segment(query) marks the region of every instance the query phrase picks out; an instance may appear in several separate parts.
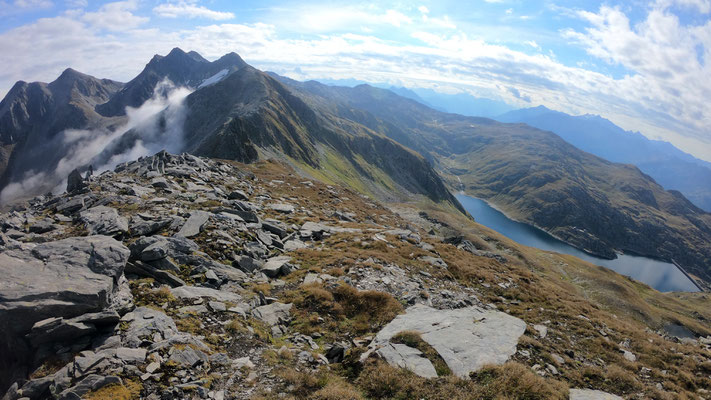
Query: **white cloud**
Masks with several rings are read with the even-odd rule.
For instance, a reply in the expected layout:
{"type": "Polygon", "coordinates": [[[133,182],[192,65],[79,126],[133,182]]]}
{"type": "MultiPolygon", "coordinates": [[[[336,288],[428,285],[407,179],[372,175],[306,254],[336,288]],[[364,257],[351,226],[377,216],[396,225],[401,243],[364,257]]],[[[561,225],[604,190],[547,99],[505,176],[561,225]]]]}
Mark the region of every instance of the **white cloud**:
{"type": "Polygon", "coordinates": [[[19,8],[34,9],[49,8],[54,5],[52,1],[46,0],[15,0],[12,5],[19,8]]]}
{"type": "MultiPolygon", "coordinates": [[[[317,33],[342,32],[360,30],[364,27],[371,29],[382,27],[395,27],[399,28],[413,24],[413,19],[418,16],[410,16],[400,11],[393,9],[381,9],[374,6],[350,6],[328,7],[322,5],[316,6],[306,5],[285,9],[277,9],[270,18],[270,22],[282,29],[294,31],[300,34],[317,33]]],[[[420,14],[423,19],[427,21],[427,15],[420,14]]]]}
{"type": "Polygon", "coordinates": [[[214,11],[202,6],[197,6],[197,5],[184,2],[181,2],[176,4],[168,3],[160,4],[153,9],[154,13],[160,16],[170,18],[186,17],[189,18],[202,18],[216,20],[226,20],[235,18],[234,14],[230,12],[214,11]]]}
{"type": "MultiPolygon", "coordinates": [[[[288,29],[300,29],[305,25],[315,26],[315,36],[285,36],[283,24],[214,24],[176,31],[134,28],[118,32],[108,32],[83,12],[39,21],[0,34],[0,50],[13,56],[13,61],[0,70],[0,90],[6,90],[17,80],[52,80],[68,66],[93,75],[125,81],[135,76],[154,53],[165,54],[174,46],[199,52],[209,60],[234,50],[258,68],[275,71],[297,79],[331,78],[336,79],[354,78],[374,82],[396,82],[412,86],[460,88],[522,106],[541,104],[567,112],[600,114],[627,129],[642,131],[650,136],[669,140],[683,149],[711,161],[711,145],[708,130],[707,93],[711,92],[710,68],[697,62],[695,44],[704,44],[703,58],[711,61],[711,26],[683,27],[663,10],[652,10],[646,20],[634,27],[618,9],[604,8],[598,12],[581,14],[590,28],[579,32],[567,31],[566,37],[584,46],[593,56],[624,66],[635,73],[618,78],[589,70],[587,65],[567,66],[545,53],[528,54],[468,36],[458,31],[445,31],[427,22],[414,24],[386,10],[349,8],[323,9],[291,15],[295,22],[288,29]],[[393,26],[397,23],[417,41],[406,42],[386,40],[364,30],[393,26]],[[367,32],[362,34],[335,34],[343,26],[348,26],[350,32],[367,32]],[[26,48],[27,38],[33,38],[31,51],[26,48]]],[[[124,7],[130,19],[135,15],[124,7]]]]}
{"type": "Polygon", "coordinates": [[[428,14],[430,12],[428,8],[426,6],[422,5],[423,6],[419,6],[418,9],[422,14],[428,14]]]}
{"type": "Polygon", "coordinates": [[[525,41],[524,44],[525,44],[539,50],[541,49],[540,45],[535,41],[533,40],[529,40],[531,41],[525,41]]]}
{"type": "Polygon", "coordinates": [[[399,27],[403,24],[408,24],[412,23],[412,19],[398,11],[392,10],[387,10],[385,14],[380,18],[384,21],[394,26],[399,27]]]}
{"type": "Polygon", "coordinates": [[[88,6],[88,0],[65,0],[65,5],[69,8],[84,8],[88,6]]]}
{"type": "Polygon", "coordinates": [[[673,5],[698,11],[704,14],[708,14],[711,10],[711,1],[707,0],[657,0],[655,5],[657,8],[661,8],[665,9],[673,5]]]}
{"type": "Polygon", "coordinates": [[[0,1],[0,16],[15,15],[38,10],[52,8],[55,4],[49,0],[15,0],[13,1],[0,1]]]}
{"type": "Polygon", "coordinates": [[[121,1],[104,4],[97,12],[88,12],[83,15],[82,19],[96,28],[111,31],[124,31],[136,28],[141,25],[147,22],[149,18],[135,15],[131,12],[137,9],[137,0],[121,1]]]}
{"type": "Polygon", "coordinates": [[[702,25],[683,25],[678,18],[668,10],[669,2],[659,2],[648,14],[644,20],[633,26],[629,19],[621,9],[603,6],[598,12],[578,12],[590,25],[584,32],[567,31],[566,36],[582,44],[588,53],[611,64],[620,65],[632,72],[619,82],[627,92],[626,99],[636,99],[636,112],[653,123],[702,141],[710,141],[708,128],[711,124],[711,115],[708,111],[708,95],[711,91],[711,64],[703,60],[711,60],[711,20],[702,25]]]}

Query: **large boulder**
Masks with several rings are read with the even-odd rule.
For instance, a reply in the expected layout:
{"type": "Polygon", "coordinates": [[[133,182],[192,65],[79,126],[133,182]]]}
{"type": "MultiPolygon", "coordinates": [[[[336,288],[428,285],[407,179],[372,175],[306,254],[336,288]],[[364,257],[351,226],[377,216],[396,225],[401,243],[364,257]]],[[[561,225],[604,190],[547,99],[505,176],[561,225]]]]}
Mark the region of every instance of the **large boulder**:
{"type": "Polygon", "coordinates": [[[486,364],[503,364],[515,353],[519,337],[524,333],[526,326],[524,321],[499,311],[482,309],[475,306],[451,310],[439,310],[420,304],[408,308],[405,314],[399,315],[379,332],[371,344],[372,348],[393,365],[418,367],[410,369],[414,372],[426,377],[431,377],[431,371],[424,360],[415,360],[418,355],[414,352],[404,352],[403,349],[391,346],[390,339],[397,334],[404,331],[414,331],[419,333],[422,339],[435,349],[455,375],[466,378],[470,373],[478,370],[486,364]]]}
{"type": "Polygon", "coordinates": [[[3,328],[0,334],[0,381],[0,391],[4,391],[12,380],[26,376],[32,349],[25,337],[37,322],[52,318],[70,319],[86,313],[99,312],[110,307],[118,283],[130,254],[129,250],[121,243],[107,236],[88,236],[71,238],[40,244],[31,248],[10,250],[0,253],[0,324],[3,328]]]}

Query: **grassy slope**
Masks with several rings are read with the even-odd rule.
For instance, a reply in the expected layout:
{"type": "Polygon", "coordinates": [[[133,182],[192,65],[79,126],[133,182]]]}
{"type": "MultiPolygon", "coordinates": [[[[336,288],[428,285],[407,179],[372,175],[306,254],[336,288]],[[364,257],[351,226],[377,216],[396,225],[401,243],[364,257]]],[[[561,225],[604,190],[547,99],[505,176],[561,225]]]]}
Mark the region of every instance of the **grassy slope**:
{"type": "MultiPolygon", "coordinates": [[[[424,210],[442,223],[433,226],[418,215],[422,209],[406,205],[392,205],[394,213],[354,193],[336,200],[338,207],[353,212],[357,221],[371,220],[381,224],[416,227],[426,242],[431,243],[449,267],[441,270],[417,259],[424,251],[413,244],[388,237],[388,244],[376,241],[369,245],[347,233],[334,235],[324,240],[320,249],[301,250],[293,255],[302,268],[288,276],[288,282],[299,282],[306,273],[317,272],[341,275],[358,268],[376,268],[365,260],[398,265],[411,273],[426,272],[442,284],[461,285],[473,288],[480,299],[524,320],[529,327],[519,342],[519,349],[529,351],[530,358],[518,354],[504,366],[486,369],[466,380],[449,377],[426,380],[378,362],[369,362],[362,369],[347,361],[315,374],[300,374],[289,359],[275,359],[279,374],[285,382],[284,391],[296,398],[462,398],[528,398],[533,399],[566,398],[567,387],[592,387],[632,398],[638,393],[658,399],[697,398],[698,390],[711,390],[711,352],[696,345],[679,344],[654,333],[667,323],[680,323],[701,335],[711,335],[711,300],[707,294],[665,294],[611,271],[568,256],[522,246],[457,213],[431,204],[424,210]],[[480,248],[506,257],[505,263],[463,251],[426,234],[430,228],[439,236],[460,234],[480,248]],[[541,378],[531,372],[531,368],[553,363],[560,373],[541,378]],[[618,348],[625,339],[631,340],[629,348],[639,359],[633,363],[625,360],[618,348]],[[533,323],[548,325],[548,335],[542,339],[532,327],[533,323]],[[563,356],[565,364],[556,364],[552,354],[563,356]],[[656,389],[656,383],[663,383],[663,389],[656,389]]],[[[392,318],[393,306],[385,296],[381,308],[370,308],[366,320],[358,313],[348,314],[349,298],[339,291],[320,286],[302,286],[297,290],[272,289],[272,295],[295,303],[293,328],[307,334],[321,332],[320,342],[326,343],[346,337],[355,338],[368,335],[385,321],[373,325],[374,318],[392,318]]],[[[316,216],[330,207],[322,196],[319,183],[313,189],[295,183],[304,178],[292,175],[277,163],[259,163],[248,167],[264,180],[280,179],[296,184],[276,186],[270,194],[273,198],[284,197],[299,199],[299,205],[313,210],[316,216]]],[[[372,225],[357,222],[348,225],[365,229],[372,225]]]]}

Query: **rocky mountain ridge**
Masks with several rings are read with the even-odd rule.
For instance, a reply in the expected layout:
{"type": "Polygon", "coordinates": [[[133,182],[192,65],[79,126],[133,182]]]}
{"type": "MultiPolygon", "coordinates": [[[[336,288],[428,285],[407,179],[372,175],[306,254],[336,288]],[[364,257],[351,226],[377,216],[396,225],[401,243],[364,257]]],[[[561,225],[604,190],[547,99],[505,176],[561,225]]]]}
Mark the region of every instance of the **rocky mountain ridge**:
{"type": "MultiPolygon", "coordinates": [[[[33,116],[31,125],[20,127],[20,131],[32,129],[38,131],[35,135],[3,147],[10,155],[4,182],[24,186],[26,181],[35,183],[34,194],[44,193],[58,183],[53,181],[42,185],[44,174],[57,170],[59,166],[74,163],[80,168],[111,166],[114,157],[133,154],[150,145],[178,146],[175,150],[203,156],[218,157],[246,162],[275,157],[291,163],[304,173],[320,179],[349,185],[380,198],[392,201],[423,201],[445,202],[463,211],[434,170],[420,155],[363,126],[311,107],[285,89],[283,85],[266,74],[248,65],[237,54],[231,53],[211,63],[194,52],[186,53],[176,47],[167,56],[155,56],[139,75],[106,98],[93,98],[81,100],[94,107],[81,109],[82,120],[94,121],[83,125],[62,118],[52,119],[43,115],[33,116]],[[182,84],[194,90],[179,104],[169,104],[148,118],[142,114],[132,119],[124,111],[152,102],[169,102],[170,93],[163,93],[182,84]],[[71,135],[72,128],[81,128],[89,131],[71,135]],[[69,162],[64,156],[74,156],[69,162]],[[44,122],[53,121],[50,127],[44,122]]],[[[5,100],[24,104],[32,99],[16,98],[14,94],[5,100]]],[[[7,111],[1,118],[14,118],[7,111]]]]}
{"type": "Polygon", "coordinates": [[[212,399],[281,398],[346,399],[377,398],[494,398],[502,393],[514,398],[617,398],[599,390],[630,396],[673,398],[675,392],[702,398],[711,390],[711,329],[707,307],[693,308],[710,300],[700,294],[674,300],[653,290],[648,301],[632,293],[644,286],[607,271],[595,278],[618,285],[616,302],[642,302],[646,323],[622,314],[619,320],[567,283],[551,290],[550,270],[584,281],[599,273],[589,264],[578,272],[575,259],[520,248],[487,231],[472,236],[452,224],[474,224],[452,210],[427,213],[409,207],[395,212],[352,190],[304,179],[287,166],[271,161],[250,165],[163,152],[118,166],[92,178],[73,173],[66,195],[37,197],[3,214],[0,237],[0,322],[5,327],[0,354],[4,399],[83,398],[212,399]],[[696,337],[682,342],[650,327],[657,316],[683,323],[696,337]]]}

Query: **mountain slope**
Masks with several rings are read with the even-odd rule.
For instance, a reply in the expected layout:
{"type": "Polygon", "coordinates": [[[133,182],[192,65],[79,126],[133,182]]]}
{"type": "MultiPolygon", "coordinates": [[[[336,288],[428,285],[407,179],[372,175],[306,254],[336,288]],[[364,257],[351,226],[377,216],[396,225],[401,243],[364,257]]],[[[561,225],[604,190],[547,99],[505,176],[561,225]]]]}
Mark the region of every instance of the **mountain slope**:
{"type": "Polygon", "coordinates": [[[612,258],[617,250],[670,261],[674,259],[690,271],[708,281],[711,277],[711,215],[696,207],[678,192],[666,191],[653,180],[633,166],[612,163],[579,150],[552,133],[543,131],[521,124],[505,124],[487,119],[442,113],[388,91],[364,85],[353,88],[330,87],[313,82],[301,83],[285,80],[295,91],[308,93],[333,109],[420,152],[430,159],[452,187],[464,189],[468,193],[491,201],[514,218],[536,225],[577,247],[597,255],[612,258]]]}
{"type": "MultiPolygon", "coordinates": [[[[331,182],[339,182],[389,201],[428,200],[447,203],[464,212],[458,202],[424,158],[394,141],[353,121],[343,119],[323,108],[313,108],[268,75],[246,64],[238,55],[231,53],[211,63],[194,52],[186,53],[176,47],[166,57],[156,55],[136,78],[104,95],[86,100],[82,109],[89,117],[47,128],[40,117],[27,117],[27,125],[44,136],[53,135],[67,146],[53,144],[51,157],[36,141],[30,141],[31,146],[13,148],[11,143],[0,152],[0,161],[6,160],[17,173],[11,176],[13,192],[23,190],[26,182],[35,183],[29,195],[42,193],[53,188],[75,167],[111,167],[124,160],[156,150],[154,146],[171,146],[171,151],[180,151],[247,162],[274,157],[286,160],[306,174],[331,182]],[[172,96],[178,86],[187,86],[192,93],[184,99],[172,96]],[[67,128],[92,130],[81,134],[72,134],[67,128]],[[70,170],[56,170],[61,159],[64,166],[72,164],[70,170]],[[81,155],[67,162],[64,158],[68,153],[81,155]],[[15,159],[32,159],[32,164],[16,163],[15,159]],[[73,136],[92,139],[85,142],[74,142],[73,136]],[[131,110],[147,104],[147,110],[131,110]],[[23,179],[29,171],[33,174],[30,179],[23,179]],[[173,85],[162,84],[168,79],[173,85]]],[[[55,102],[62,108],[69,97],[57,94],[55,102]]],[[[9,105],[0,117],[14,121],[9,105]]],[[[3,136],[14,137],[13,133],[2,130],[3,136]]]]}
{"type": "Polygon", "coordinates": [[[85,191],[37,198],[24,203],[22,212],[0,212],[0,377],[0,395],[4,399],[220,399],[424,399],[575,399],[573,388],[592,388],[628,398],[702,398],[711,387],[708,377],[711,354],[711,299],[704,293],[667,294],[572,257],[521,246],[452,210],[385,205],[341,186],[306,180],[286,165],[272,161],[249,164],[162,152],[123,164],[111,172],[90,178],[85,191]]]}
{"type": "Polygon", "coordinates": [[[0,158],[0,187],[10,181],[21,177],[29,170],[42,165],[51,165],[61,159],[63,144],[59,133],[68,129],[99,128],[115,123],[113,119],[104,118],[94,111],[96,105],[104,103],[121,88],[124,84],[106,79],[98,79],[78,72],[68,68],[54,81],[48,84],[40,82],[29,83],[18,81],[0,103],[0,145],[4,149],[0,158]]]}
{"type": "Polygon", "coordinates": [[[457,201],[449,192],[429,164],[422,157],[391,140],[351,121],[340,118],[323,108],[313,107],[291,93],[278,81],[266,74],[251,67],[247,67],[231,74],[215,85],[198,91],[188,96],[186,104],[189,111],[185,124],[186,130],[187,150],[196,154],[252,162],[263,156],[281,154],[305,168],[308,172],[327,175],[330,179],[353,185],[364,191],[399,200],[406,200],[407,196],[400,193],[404,188],[405,193],[422,194],[435,201],[446,201],[461,209],[457,201]]]}
{"type": "Polygon", "coordinates": [[[711,212],[711,163],[699,160],[688,154],[681,151],[669,143],[648,139],[639,133],[626,131],[603,118],[591,115],[573,116],[540,106],[534,108],[515,110],[494,118],[502,122],[522,122],[540,129],[552,131],[580,149],[614,162],[634,164],[665,188],[677,190],[702,209],[711,212]]]}

